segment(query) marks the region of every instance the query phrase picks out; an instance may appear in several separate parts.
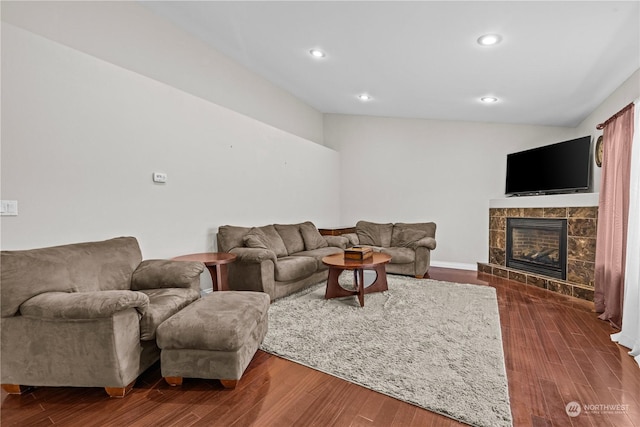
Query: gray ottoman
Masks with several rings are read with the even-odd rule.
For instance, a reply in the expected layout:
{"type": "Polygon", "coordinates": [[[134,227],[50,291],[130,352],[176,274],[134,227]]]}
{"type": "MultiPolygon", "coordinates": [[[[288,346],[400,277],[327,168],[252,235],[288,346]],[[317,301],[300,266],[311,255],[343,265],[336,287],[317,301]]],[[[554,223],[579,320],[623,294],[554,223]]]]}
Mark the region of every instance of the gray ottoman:
{"type": "Polygon", "coordinates": [[[193,378],[219,379],[225,388],[234,388],[257,350],[267,332],[270,299],[267,293],[244,291],[217,291],[195,301],[162,323],[157,329],[156,341],[161,350],[161,374],[170,385],[182,385],[182,377],[193,378]]]}

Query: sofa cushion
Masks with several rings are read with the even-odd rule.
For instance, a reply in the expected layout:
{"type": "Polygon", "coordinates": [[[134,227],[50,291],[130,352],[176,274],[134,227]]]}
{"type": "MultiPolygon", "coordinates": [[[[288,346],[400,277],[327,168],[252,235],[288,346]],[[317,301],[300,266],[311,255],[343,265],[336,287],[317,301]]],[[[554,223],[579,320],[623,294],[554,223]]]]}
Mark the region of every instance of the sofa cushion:
{"type": "Polygon", "coordinates": [[[317,268],[322,270],[330,268],[322,263],[322,259],[326,256],[332,255],[343,252],[343,250],[337,247],[325,247],[312,250],[299,252],[292,256],[311,257],[317,260],[317,268]]]}
{"type": "Polygon", "coordinates": [[[300,224],[286,224],[288,225],[275,224],[274,226],[276,230],[282,239],[289,255],[298,252],[305,250],[304,241],[302,235],[300,231],[300,224]]]}
{"type": "Polygon", "coordinates": [[[306,250],[312,250],[320,248],[327,247],[328,245],[327,241],[324,238],[319,232],[315,225],[311,222],[305,222],[300,225],[300,230],[304,241],[304,245],[306,250]]]}
{"type": "Polygon", "coordinates": [[[391,244],[392,247],[409,247],[415,249],[415,243],[419,240],[425,237],[428,237],[428,232],[422,230],[411,228],[406,228],[394,227],[392,235],[391,244]]]}
{"type": "Polygon", "coordinates": [[[400,264],[411,263],[415,262],[415,252],[413,249],[402,247],[388,247],[386,248],[381,248],[381,252],[390,255],[392,258],[390,263],[395,264],[400,264]]]}
{"type": "Polygon", "coordinates": [[[252,248],[268,249],[274,252],[277,257],[283,257],[288,255],[288,254],[285,244],[273,225],[269,225],[267,226],[251,228],[248,234],[243,239],[245,246],[252,248]]]}
{"type": "Polygon", "coordinates": [[[365,221],[358,221],[356,225],[356,233],[357,233],[360,245],[369,245],[385,247],[391,246],[391,240],[392,236],[393,224],[391,223],[382,224],[365,221]]]}
{"type": "Polygon", "coordinates": [[[296,256],[288,256],[286,257],[279,258],[275,266],[275,280],[282,282],[290,281],[310,276],[312,274],[317,270],[317,263],[316,259],[312,257],[296,256]]]}
{"type": "Polygon", "coordinates": [[[22,303],[36,295],[47,292],[86,292],[108,290],[129,290],[132,274],[142,259],[137,240],[132,237],[120,237],[98,242],[88,242],[28,250],[12,251],[2,251],[0,261],[0,291],[1,317],[13,316],[22,303]]]}
{"type": "Polygon", "coordinates": [[[139,291],[147,295],[149,299],[149,304],[146,311],[140,320],[140,339],[143,341],[149,341],[155,339],[157,327],[167,319],[200,297],[200,293],[194,289],[188,288],[166,288],[160,289],[143,290],[139,291]]]}

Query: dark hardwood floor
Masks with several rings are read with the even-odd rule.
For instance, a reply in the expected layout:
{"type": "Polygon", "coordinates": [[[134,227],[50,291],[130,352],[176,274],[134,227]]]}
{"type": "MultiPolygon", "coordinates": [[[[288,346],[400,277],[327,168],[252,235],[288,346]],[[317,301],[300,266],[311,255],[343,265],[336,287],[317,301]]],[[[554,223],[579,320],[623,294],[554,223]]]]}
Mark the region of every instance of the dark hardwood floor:
{"type": "MultiPolygon", "coordinates": [[[[259,351],[235,390],[224,390],[216,380],[186,379],[182,387],[173,388],[164,383],[157,363],[139,378],[132,392],[123,399],[109,399],[103,389],[50,388],[42,387],[20,396],[1,394],[0,423],[4,426],[290,426],[450,426],[462,425],[447,418],[299,365],[259,351]]],[[[640,369],[623,348],[610,341],[609,334],[613,332],[607,323],[597,320],[590,303],[514,282],[469,271],[431,268],[432,279],[492,286],[497,290],[501,319],[503,342],[514,426],[640,426],[640,369]],[[565,406],[572,401],[591,406],[573,419],[566,414],[565,406]]]]}

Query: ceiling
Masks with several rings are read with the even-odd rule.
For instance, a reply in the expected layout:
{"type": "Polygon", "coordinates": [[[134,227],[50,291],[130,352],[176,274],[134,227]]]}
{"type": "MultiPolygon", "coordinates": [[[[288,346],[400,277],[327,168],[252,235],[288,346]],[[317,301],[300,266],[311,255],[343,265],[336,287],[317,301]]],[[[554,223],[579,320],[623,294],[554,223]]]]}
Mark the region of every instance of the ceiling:
{"type": "Polygon", "coordinates": [[[281,2],[161,1],[142,4],[323,113],[566,126],[575,127],[640,67],[640,1],[579,1],[486,2],[384,1],[289,1],[281,2]],[[502,42],[494,46],[480,46],[475,40],[488,32],[502,35],[502,42]],[[326,58],[317,59],[308,54],[313,47],[326,51],[326,58]],[[499,98],[498,102],[483,105],[478,98],[489,95],[499,98]],[[369,93],[373,99],[365,103],[356,98],[359,93],[369,93]]]}

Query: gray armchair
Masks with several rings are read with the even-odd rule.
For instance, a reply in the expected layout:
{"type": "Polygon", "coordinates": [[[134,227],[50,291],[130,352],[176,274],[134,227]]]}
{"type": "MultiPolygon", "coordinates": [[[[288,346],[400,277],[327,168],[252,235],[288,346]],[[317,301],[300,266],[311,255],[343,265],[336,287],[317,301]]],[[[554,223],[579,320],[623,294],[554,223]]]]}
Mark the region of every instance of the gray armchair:
{"type": "Polygon", "coordinates": [[[155,333],[158,325],[200,296],[200,274],[204,268],[202,263],[159,260],[142,261],[140,249],[134,237],[121,237],[105,241],[75,244],[21,251],[2,251],[0,260],[1,282],[0,324],[1,332],[1,361],[0,382],[7,393],[21,393],[26,386],[58,386],[103,387],[111,397],[122,397],[130,390],[139,374],[159,359],[160,352],[155,341],[155,333]]]}

